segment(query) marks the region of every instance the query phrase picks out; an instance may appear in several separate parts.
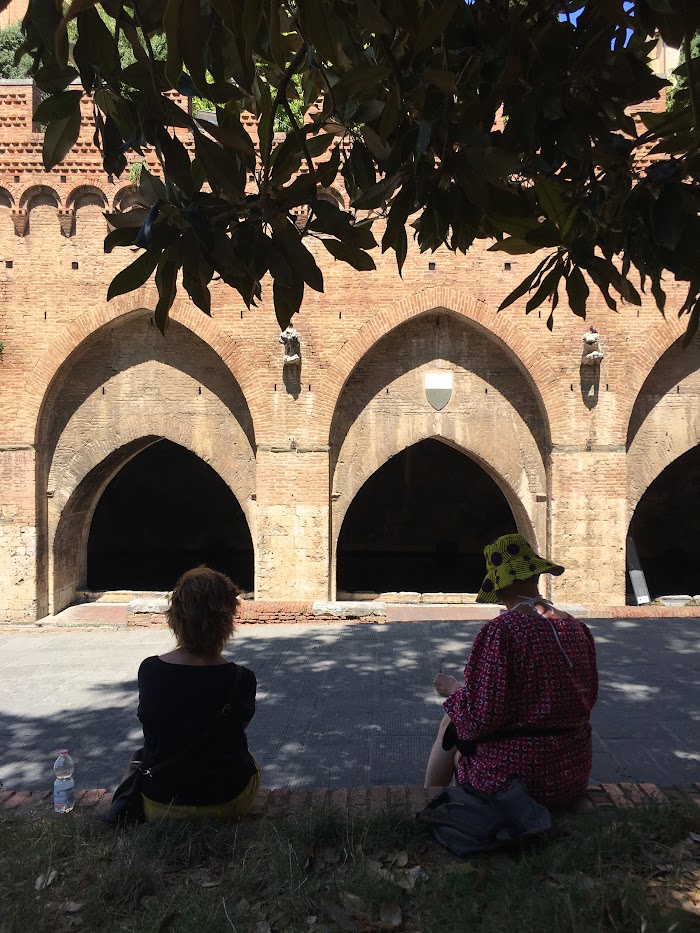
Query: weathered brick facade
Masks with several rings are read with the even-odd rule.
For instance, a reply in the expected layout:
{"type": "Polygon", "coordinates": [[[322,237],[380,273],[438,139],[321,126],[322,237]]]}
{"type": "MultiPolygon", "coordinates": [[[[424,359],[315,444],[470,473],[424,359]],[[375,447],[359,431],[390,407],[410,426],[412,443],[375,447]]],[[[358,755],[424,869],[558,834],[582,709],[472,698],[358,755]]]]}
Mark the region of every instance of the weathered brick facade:
{"type": "MultiPolygon", "coordinates": [[[[700,342],[683,353],[678,345],[685,324],[671,310],[665,320],[651,303],[613,313],[599,300],[592,301],[587,325],[560,307],[552,334],[544,327],[548,310],[525,317],[522,302],[497,315],[499,302],[522,278],[534,260],[475,248],[466,258],[441,251],[430,257],[411,249],[400,280],[392,256],[376,255],[377,272],[363,274],[330,260],[318,243],[311,244],[324,271],[325,294],[309,293],[295,322],[303,349],[299,385],[288,384],[269,292],[261,307],[248,311],[233,290],[214,285],[211,320],[179,293],[165,340],[152,325],[153,286],[106,303],[107,282],[128,260],[124,250],[103,254],[104,209],[129,204],[129,181],[105,178],[86,122],[80,142],[62,167],[46,174],[41,165],[41,137],[32,124],[34,90],[30,82],[0,83],[0,541],[0,621],[29,621],[66,606],[85,584],[87,538],[91,519],[101,493],[126,462],[161,437],[180,444],[210,464],[235,494],[248,520],[255,551],[255,589],[258,599],[308,600],[335,596],[335,549],[344,514],[363,483],[393,455],[426,438],[439,438],[473,458],[498,482],[521,531],[569,568],[551,590],[559,601],[591,602],[625,603],[625,539],[633,511],[648,486],[671,462],[700,443],[700,342]],[[453,373],[453,397],[441,412],[429,406],[422,383],[426,370],[453,373]],[[589,322],[599,330],[605,355],[594,385],[581,363],[582,335],[589,322]]],[[[668,282],[669,309],[681,306],[681,289],[668,282]]]]}

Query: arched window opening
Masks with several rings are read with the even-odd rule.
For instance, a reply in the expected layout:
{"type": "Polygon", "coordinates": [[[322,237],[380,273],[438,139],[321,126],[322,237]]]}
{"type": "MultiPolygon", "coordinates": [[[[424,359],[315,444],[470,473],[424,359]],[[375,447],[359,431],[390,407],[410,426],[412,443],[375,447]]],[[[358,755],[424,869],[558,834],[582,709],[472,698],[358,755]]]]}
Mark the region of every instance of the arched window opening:
{"type": "Polygon", "coordinates": [[[235,496],[217,473],[193,453],[167,440],[161,440],[138,454],[120,470],[105,489],[96,507],[89,534],[87,570],[88,588],[92,590],[170,590],[183,571],[204,564],[228,574],[243,591],[253,590],[253,546],[246,518],[235,496]]]}
{"type": "Polygon", "coordinates": [[[484,469],[466,455],[441,441],[430,439],[415,444],[389,460],[366,481],[349,507],[340,532],[337,551],[337,586],[339,599],[348,594],[406,591],[424,593],[454,592],[475,593],[484,577],[483,547],[497,536],[517,530],[512,511],[502,491],[484,469]]]}
{"type": "MultiPolygon", "coordinates": [[[[636,508],[630,526],[630,535],[634,541],[652,599],[666,595],[700,595],[700,575],[697,558],[697,543],[700,539],[700,446],[696,446],[666,467],[647,489],[636,508]]],[[[628,602],[635,601],[628,592],[628,602]]]]}

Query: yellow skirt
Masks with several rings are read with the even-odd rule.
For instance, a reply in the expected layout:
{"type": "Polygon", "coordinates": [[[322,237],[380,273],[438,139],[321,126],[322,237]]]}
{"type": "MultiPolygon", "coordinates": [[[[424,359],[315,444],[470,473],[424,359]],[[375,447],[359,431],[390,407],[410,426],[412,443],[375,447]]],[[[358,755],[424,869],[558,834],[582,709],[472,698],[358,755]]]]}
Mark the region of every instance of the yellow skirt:
{"type": "Polygon", "coordinates": [[[245,789],[233,800],[221,804],[194,806],[187,806],[166,804],[150,800],[144,794],[143,799],[145,816],[148,821],[154,821],[166,819],[183,820],[203,818],[215,818],[225,821],[234,820],[243,816],[248,812],[255,800],[261,784],[261,771],[256,761],[256,770],[245,789]]]}

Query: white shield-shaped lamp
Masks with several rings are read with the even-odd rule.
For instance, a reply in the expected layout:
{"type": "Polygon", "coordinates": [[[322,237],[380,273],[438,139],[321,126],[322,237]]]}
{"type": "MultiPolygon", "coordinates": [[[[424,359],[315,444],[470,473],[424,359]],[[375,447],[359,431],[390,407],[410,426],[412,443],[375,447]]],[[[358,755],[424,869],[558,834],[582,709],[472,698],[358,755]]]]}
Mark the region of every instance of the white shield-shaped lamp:
{"type": "Polygon", "coordinates": [[[452,372],[440,372],[426,373],[424,379],[425,392],[428,402],[435,410],[440,411],[447,405],[451,398],[453,381],[452,372]]]}

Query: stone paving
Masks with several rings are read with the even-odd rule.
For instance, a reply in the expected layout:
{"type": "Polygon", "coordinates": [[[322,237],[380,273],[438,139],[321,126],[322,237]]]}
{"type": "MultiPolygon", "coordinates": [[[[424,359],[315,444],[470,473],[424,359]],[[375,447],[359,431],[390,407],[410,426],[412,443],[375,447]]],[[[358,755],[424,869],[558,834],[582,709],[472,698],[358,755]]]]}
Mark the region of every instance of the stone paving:
{"type": "MultiPolygon", "coordinates": [[[[263,783],[271,788],[352,787],[414,785],[422,781],[424,766],[442,710],[430,683],[442,658],[443,670],[459,674],[480,622],[418,622],[411,624],[240,625],[230,656],[255,670],[258,680],[258,710],[249,731],[250,746],[263,768],[263,783]]],[[[136,672],[141,658],[166,650],[173,644],[166,629],[66,630],[32,629],[0,633],[0,779],[9,790],[49,790],[52,779],[51,766],[59,748],[68,745],[75,760],[77,786],[114,789],[131,749],[140,744],[140,729],[136,714],[136,672]]],[[[591,782],[690,786],[700,778],[700,670],[697,662],[700,645],[700,619],[589,620],[598,645],[601,696],[594,712],[594,764],[591,782]]]]}

